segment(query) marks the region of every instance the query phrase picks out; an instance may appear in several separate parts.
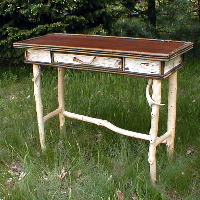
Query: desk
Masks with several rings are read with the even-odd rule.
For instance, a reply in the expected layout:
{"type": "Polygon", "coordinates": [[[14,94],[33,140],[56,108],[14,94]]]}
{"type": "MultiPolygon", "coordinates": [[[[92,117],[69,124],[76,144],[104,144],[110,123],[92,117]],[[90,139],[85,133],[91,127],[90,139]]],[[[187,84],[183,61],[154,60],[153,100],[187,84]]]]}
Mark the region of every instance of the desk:
{"type": "Polygon", "coordinates": [[[150,173],[152,182],[156,183],[156,148],[161,143],[165,143],[167,147],[168,153],[171,157],[173,155],[175,134],[176,116],[177,82],[177,72],[184,64],[184,54],[192,48],[193,44],[189,42],[177,41],[171,41],[151,39],[145,39],[125,37],[103,36],[55,33],[14,43],[14,47],[25,49],[25,62],[33,64],[34,86],[34,93],[36,104],[36,108],[40,142],[42,150],[45,150],[45,140],[44,123],[49,119],[59,114],[60,127],[61,131],[65,122],[65,118],[68,117],[88,122],[105,127],[120,134],[149,141],[149,150],[148,161],[150,164],[150,173]],[[151,109],[151,126],[149,135],[122,129],[105,120],[85,116],[69,112],[65,110],[64,95],[64,68],[78,69],[83,70],[94,71],[132,76],[136,76],[149,79],[146,89],[146,97],[151,109]],[[54,66],[58,68],[58,108],[45,116],[43,115],[43,111],[40,84],[41,83],[40,70],[40,65],[54,66]],[[169,78],[168,109],[167,131],[162,136],[158,137],[159,107],[162,106],[161,101],[161,79],[169,78]],[[152,87],[152,95],[149,94],[152,87]]]}

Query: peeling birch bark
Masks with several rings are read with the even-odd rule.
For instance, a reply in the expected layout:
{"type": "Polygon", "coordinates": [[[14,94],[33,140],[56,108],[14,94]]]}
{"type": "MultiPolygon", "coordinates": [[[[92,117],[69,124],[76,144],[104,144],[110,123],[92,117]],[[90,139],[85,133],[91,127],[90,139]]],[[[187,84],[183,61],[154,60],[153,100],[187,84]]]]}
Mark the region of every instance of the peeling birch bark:
{"type": "Polygon", "coordinates": [[[38,62],[51,63],[51,55],[50,51],[46,50],[41,50],[27,49],[26,52],[26,59],[29,61],[34,61],[38,62]]]}
{"type": "Polygon", "coordinates": [[[61,110],[61,112],[59,112],[60,129],[62,132],[65,122],[65,115],[64,117],[63,113],[65,110],[64,94],[64,81],[65,69],[60,67],[58,67],[58,99],[59,107],[61,110]]]}
{"type": "Polygon", "coordinates": [[[126,58],[125,59],[125,67],[126,71],[128,71],[140,73],[157,74],[161,73],[160,72],[160,61],[155,61],[142,59],[126,58]]]}
{"type": "MultiPolygon", "coordinates": [[[[156,148],[157,144],[156,143],[158,130],[159,116],[159,105],[154,105],[156,104],[152,105],[151,118],[151,125],[150,134],[151,140],[150,138],[149,155],[148,160],[150,164],[150,174],[152,182],[153,183],[157,182],[156,181],[156,148]]],[[[152,87],[153,93],[152,97],[154,101],[160,103],[161,101],[161,81],[159,80],[153,80],[153,85],[152,87]]]]}
{"type": "Polygon", "coordinates": [[[101,67],[118,68],[122,68],[122,64],[121,60],[123,59],[119,58],[107,57],[99,56],[90,56],[74,54],[58,53],[53,53],[53,58],[54,62],[63,63],[80,64],[85,64],[97,66],[101,67]]]}
{"type": "Polygon", "coordinates": [[[34,79],[33,77],[34,85],[34,93],[36,105],[37,118],[39,133],[39,137],[41,148],[44,151],[46,149],[45,142],[44,123],[43,116],[43,108],[41,94],[41,82],[40,67],[39,65],[33,64],[33,71],[34,79]]]}
{"type": "Polygon", "coordinates": [[[168,103],[168,120],[167,125],[168,131],[171,131],[171,137],[170,135],[167,139],[167,147],[168,153],[171,158],[173,157],[174,145],[175,135],[176,117],[176,110],[177,92],[177,72],[176,72],[170,76],[169,79],[169,86],[168,103]]]}

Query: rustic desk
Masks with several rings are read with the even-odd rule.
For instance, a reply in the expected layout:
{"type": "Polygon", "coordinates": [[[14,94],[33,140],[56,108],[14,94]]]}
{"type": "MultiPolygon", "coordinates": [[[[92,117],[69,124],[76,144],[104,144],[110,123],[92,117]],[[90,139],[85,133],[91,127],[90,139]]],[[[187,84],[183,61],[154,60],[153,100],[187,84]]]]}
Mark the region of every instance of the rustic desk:
{"type": "Polygon", "coordinates": [[[151,39],[145,39],[122,37],[85,35],[73,34],[67,34],[55,33],[14,43],[14,47],[25,48],[25,62],[33,64],[34,84],[34,91],[41,148],[45,150],[45,140],[44,125],[45,121],[59,114],[60,126],[61,130],[65,122],[65,117],[68,117],[96,124],[107,128],[124,135],[141,139],[148,140],[150,144],[149,147],[149,155],[148,160],[150,164],[150,171],[152,182],[156,182],[156,147],[161,143],[166,143],[169,155],[173,155],[175,133],[176,115],[177,78],[177,70],[183,66],[184,62],[184,53],[192,49],[192,43],[180,41],[171,41],[151,39]],[[69,112],[65,110],[64,101],[64,68],[77,69],[110,73],[132,76],[136,76],[150,79],[146,88],[146,97],[148,102],[151,107],[151,127],[149,135],[126,130],[120,128],[105,120],[85,116],[69,112]],[[45,116],[43,116],[43,111],[40,86],[41,81],[40,72],[40,65],[54,66],[58,68],[58,108],[45,116]],[[168,110],[168,115],[167,130],[162,136],[158,137],[159,107],[162,106],[161,101],[161,80],[169,77],[168,110]],[[149,91],[152,87],[152,97],[149,91]]]}

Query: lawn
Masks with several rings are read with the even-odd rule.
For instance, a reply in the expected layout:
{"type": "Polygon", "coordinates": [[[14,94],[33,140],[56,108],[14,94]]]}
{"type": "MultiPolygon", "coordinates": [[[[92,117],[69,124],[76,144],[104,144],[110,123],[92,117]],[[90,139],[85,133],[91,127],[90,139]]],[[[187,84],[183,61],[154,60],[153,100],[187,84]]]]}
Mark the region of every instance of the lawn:
{"type": "MultiPolygon", "coordinates": [[[[200,200],[200,173],[199,169],[200,163],[199,149],[200,137],[200,59],[189,59],[186,65],[179,70],[178,79],[177,125],[174,161],[168,159],[164,145],[159,145],[157,153],[158,182],[156,186],[152,185],[149,176],[148,150],[149,142],[120,135],[105,128],[72,119],[66,119],[65,131],[61,134],[59,129],[58,116],[51,119],[45,123],[47,151],[42,154],[39,143],[33,91],[32,72],[31,66],[11,67],[0,66],[0,107],[1,113],[0,128],[0,199],[27,200],[63,199],[78,200],[109,200],[120,199],[120,194],[124,196],[125,200],[135,199],[144,200],[200,200]]],[[[105,119],[122,128],[148,134],[150,126],[150,109],[145,97],[147,79],[72,70],[66,70],[65,81],[65,89],[66,110],[77,113],[97,118],[105,119]]],[[[42,67],[42,90],[45,115],[57,108],[57,69],[52,67],[42,67]]],[[[161,108],[161,118],[159,131],[162,135],[166,130],[166,119],[167,105],[161,108]]],[[[167,104],[167,86],[168,80],[163,80],[163,95],[162,102],[167,104]]]]}

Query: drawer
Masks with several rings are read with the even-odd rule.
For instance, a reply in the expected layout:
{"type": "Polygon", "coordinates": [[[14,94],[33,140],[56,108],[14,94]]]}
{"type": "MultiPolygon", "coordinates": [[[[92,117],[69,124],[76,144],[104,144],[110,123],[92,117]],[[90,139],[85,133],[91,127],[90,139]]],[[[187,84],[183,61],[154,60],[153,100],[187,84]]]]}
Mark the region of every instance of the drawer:
{"type": "Polygon", "coordinates": [[[151,74],[157,74],[161,75],[165,74],[169,72],[174,68],[178,66],[182,63],[182,56],[179,56],[169,61],[161,61],[149,60],[130,58],[125,58],[125,71],[136,72],[134,73],[151,74]]]}
{"type": "Polygon", "coordinates": [[[25,60],[27,61],[38,62],[47,63],[51,63],[51,55],[50,51],[45,50],[41,50],[27,49],[25,55],[25,60]]]}
{"type": "Polygon", "coordinates": [[[122,69],[122,58],[110,57],[99,56],[87,55],[69,54],[53,52],[52,54],[54,63],[61,63],[79,65],[89,65],[98,67],[113,68],[118,69],[122,69]]]}
{"type": "Polygon", "coordinates": [[[125,71],[127,71],[139,73],[156,74],[160,74],[160,68],[161,62],[159,61],[154,61],[141,59],[127,58],[125,60],[125,71]]]}

